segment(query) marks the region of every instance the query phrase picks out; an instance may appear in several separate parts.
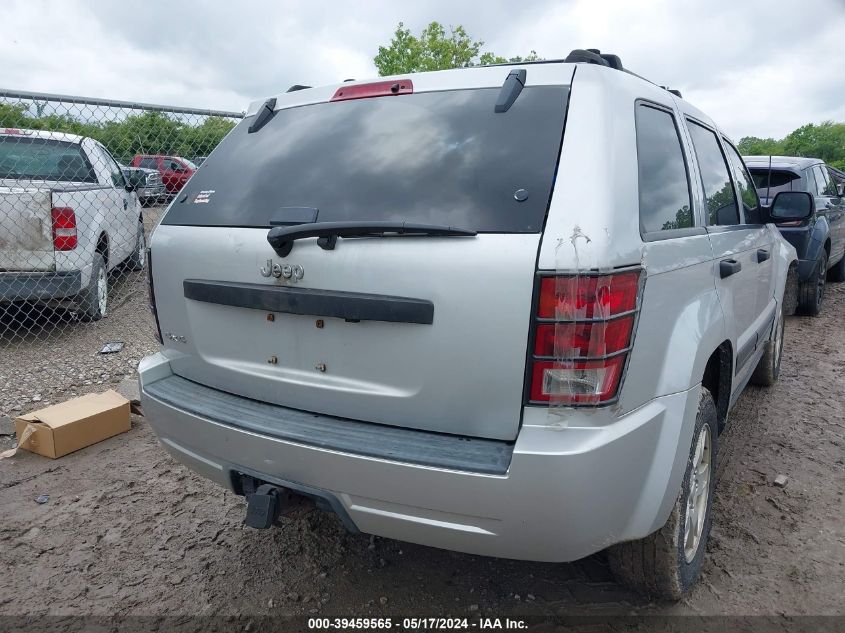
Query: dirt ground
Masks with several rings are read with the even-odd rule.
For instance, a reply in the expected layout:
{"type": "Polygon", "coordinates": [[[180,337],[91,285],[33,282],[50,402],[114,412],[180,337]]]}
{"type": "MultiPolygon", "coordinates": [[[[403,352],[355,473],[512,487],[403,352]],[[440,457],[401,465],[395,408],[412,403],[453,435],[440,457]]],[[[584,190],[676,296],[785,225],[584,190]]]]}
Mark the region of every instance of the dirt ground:
{"type": "MultiPolygon", "coordinates": [[[[602,554],[571,564],[539,564],[477,557],[345,532],[336,517],[317,512],[287,520],[277,529],[258,531],[242,528],[245,501],[192,474],[162,451],[144,418],[133,416],[132,431],[55,461],[23,452],[0,462],[0,606],[0,615],[221,615],[237,623],[268,615],[376,616],[391,615],[510,616],[596,614],[688,614],[845,615],[845,398],[843,323],[845,316],[845,285],[831,286],[820,318],[792,317],[787,322],[785,352],[779,384],[770,389],[748,388],[732,412],[730,428],[720,439],[720,460],[711,539],[701,582],[683,602],[654,604],[613,584],[602,554]],[[788,477],[786,488],[775,487],[772,480],[780,473],[788,477]],[[49,502],[38,505],[35,498],[47,494],[49,502]]],[[[103,383],[121,379],[137,348],[131,348],[103,383]]],[[[81,393],[109,386],[76,382],[75,390],[81,393]]],[[[2,382],[15,382],[15,372],[4,362],[2,382]]],[[[34,362],[53,373],[45,351],[34,362]]],[[[32,360],[16,356],[16,364],[32,360]]]]}

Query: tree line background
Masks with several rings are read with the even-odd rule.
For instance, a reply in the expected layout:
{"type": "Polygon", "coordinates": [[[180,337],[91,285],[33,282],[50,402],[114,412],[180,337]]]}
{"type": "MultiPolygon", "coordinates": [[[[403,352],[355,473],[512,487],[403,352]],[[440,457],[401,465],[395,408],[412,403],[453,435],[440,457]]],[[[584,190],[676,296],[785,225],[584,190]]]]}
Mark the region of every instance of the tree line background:
{"type": "Polygon", "coordinates": [[[135,154],[164,154],[191,158],[208,155],[212,150],[237,123],[233,120],[214,116],[204,117],[198,116],[172,115],[157,111],[148,111],[123,117],[106,107],[100,107],[104,120],[96,120],[97,111],[86,111],[86,120],[71,114],[38,114],[44,104],[36,104],[36,113],[23,104],[0,104],[0,128],[21,128],[65,132],[93,138],[107,147],[119,162],[128,163],[135,154]]]}
{"type": "MultiPolygon", "coordinates": [[[[101,142],[122,162],[129,162],[134,154],[143,153],[177,155],[189,158],[208,155],[235,124],[233,120],[217,117],[194,117],[195,121],[186,121],[184,117],[149,111],[119,119],[99,121],[83,120],[70,114],[41,114],[41,107],[33,114],[27,106],[16,104],[0,104],[0,127],[17,127],[68,132],[91,137],[101,142]]],[[[461,25],[447,28],[433,21],[416,36],[400,22],[390,42],[380,47],[373,61],[380,76],[502,63],[542,60],[533,49],[527,56],[506,58],[484,49],[484,41],[473,39],[461,25]]],[[[837,169],[845,170],[845,123],[826,121],[817,124],[809,123],[791,132],[782,139],[745,137],[739,141],[738,148],[743,155],[782,155],[820,158],[837,169]]]]}

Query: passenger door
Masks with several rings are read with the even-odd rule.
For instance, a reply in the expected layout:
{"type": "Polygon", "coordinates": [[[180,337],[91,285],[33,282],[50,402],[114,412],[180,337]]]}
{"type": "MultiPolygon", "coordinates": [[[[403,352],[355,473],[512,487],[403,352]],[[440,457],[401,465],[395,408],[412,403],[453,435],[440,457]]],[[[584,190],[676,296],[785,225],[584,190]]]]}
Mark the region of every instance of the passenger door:
{"type": "MultiPolygon", "coordinates": [[[[736,192],[730,173],[730,169],[716,131],[700,123],[687,118],[687,124],[694,149],[704,191],[704,214],[714,258],[713,272],[718,293],[726,319],[726,327],[734,342],[735,374],[739,375],[754,355],[758,339],[758,331],[763,325],[764,317],[758,311],[758,298],[761,292],[760,285],[767,283],[759,276],[758,250],[772,249],[765,225],[745,224],[739,208],[736,192]]],[[[740,380],[734,380],[734,386],[742,384],[740,380]]]]}
{"type": "MultiPolygon", "coordinates": [[[[726,138],[722,137],[723,145],[728,158],[741,206],[742,223],[746,226],[761,230],[755,259],[758,279],[756,309],[757,315],[772,316],[776,308],[775,289],[776,279],[773,255],[774,254],[773,231],[766,228],[761,215],[761,204],[752,179],[738,151],[726,138]]],[[[762,332],[764,340],[768,337],[768,332],[762,332]]]]}
{"type": "Polygon", "coordinates": [[[130,207],[131,195],[125,189],[125,181],[119,167],[105,148],[98,143],[92,142],[87,148],[88,154],[102,188],[96,197],[96,203],[100,206],[93,212],[102,214],[102,225],[106,228],[109,240],[109,256],[108,269],[112,268],[126,258],[134,245],[137,229],[137,222],[133,220],[129,228],[128,217],[133,214],[130,207]]]}
{"type": "Polygon", "coordinates": [[[816,195],[816,207],[827,216],[831,233],[831,250],[829,264],[836,262],[845,254],[845,230],[843,226],[845,209],[843,209],[843,201],[838,195],[835,182],[830,177],[825,164],[818,164],[813,167],[817,190],[816,195]]]}

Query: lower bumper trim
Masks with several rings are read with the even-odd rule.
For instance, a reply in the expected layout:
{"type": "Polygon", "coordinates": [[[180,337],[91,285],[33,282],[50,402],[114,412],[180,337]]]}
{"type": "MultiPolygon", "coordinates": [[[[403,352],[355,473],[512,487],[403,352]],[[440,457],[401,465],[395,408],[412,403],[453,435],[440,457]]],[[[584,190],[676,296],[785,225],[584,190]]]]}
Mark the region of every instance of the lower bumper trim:
{"type": "Polygon", "coordinates": [[[81,289],[81,271],[71,271],[69,272],[8,272],[0,273],[0,302],[37,301],[68,298],[77,295],[81,289]]]}
{"type": "Polygon", "coordinates": [[[189,413],[218,423],[282,440],[355,455],[385,459],[399,462],[488,475],[506,475],[512,458],[515,443],[509,442],[452,435],[396,427],[316,414],[249,399],[198,384],[176,375],[172,375],[144,386],[144,390],[152,397],[189,413]]]}

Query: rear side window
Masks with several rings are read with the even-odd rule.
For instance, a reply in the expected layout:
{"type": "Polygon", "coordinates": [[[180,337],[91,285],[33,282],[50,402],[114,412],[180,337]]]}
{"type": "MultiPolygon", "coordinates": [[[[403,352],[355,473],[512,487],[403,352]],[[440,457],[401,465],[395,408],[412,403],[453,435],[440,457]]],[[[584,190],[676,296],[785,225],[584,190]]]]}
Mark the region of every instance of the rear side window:
{"type": "Polygon", "coordinates": [[[143,168],[154,169],[158,169],[156,158],[142,158],[139,163],[139,166],[143,168]]]}
{"type": "Polygon", "coordinates": [[[442,91],[323,103],[279,110],[259,132],[247,133],[252,116],[241,123],[224,139],[183,190],[187,198],[172,205],[164,220],[164,224],[246,227],[265,227],[285,221],[286,215],[304,207],[317,210],[317,221],[401,221],[445,225],[485,232],[540,232],[550,199],[561,142],[568,92],[565,86],[526,86],[507,113],[493,112],[500,88],[442,91]]]}
{"type": "Polygon", "coordinates": [[[719,144],[716,134],[712,131],[692,121],[688,121],[690,134],[692,139],[703,183],[706,202],[706,211],[709,225],[735,225],[740,223],[738,207],[727,164],[719,144]]]}
{"type": "Polygon", "coordinates": [[[759,195],[766,195],[766,191],[770,191],[771,197],[782,191],[802,191],[801,183],[802,179],[800,175],[791,171],[772,169],[770,173],[768,168],[755,167],[751,169],[751,175],[759,195]]]}
{"type": "Polygon", "coordinates": [[[97,183],[97,177],[90,163],[83,153],[79,144],[70,142],[39,138],[29,138],[16,135],[0,136],[0,178],[23,180],[71,181],[76,182],[97,183]]]}
{"type": "Polygon", "coordinates": [[[653,232],[693,227],[692,207],[686,165],[675,120],[670,112],[641,104],[636,107],[636,128],[639,188],[640,225],[642,234],[653,232]]]}

